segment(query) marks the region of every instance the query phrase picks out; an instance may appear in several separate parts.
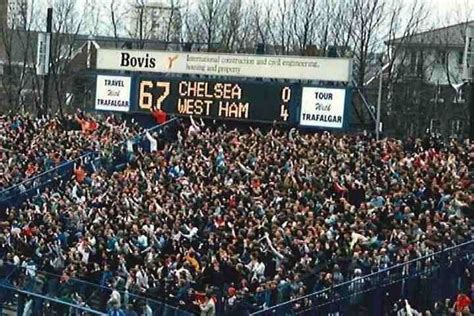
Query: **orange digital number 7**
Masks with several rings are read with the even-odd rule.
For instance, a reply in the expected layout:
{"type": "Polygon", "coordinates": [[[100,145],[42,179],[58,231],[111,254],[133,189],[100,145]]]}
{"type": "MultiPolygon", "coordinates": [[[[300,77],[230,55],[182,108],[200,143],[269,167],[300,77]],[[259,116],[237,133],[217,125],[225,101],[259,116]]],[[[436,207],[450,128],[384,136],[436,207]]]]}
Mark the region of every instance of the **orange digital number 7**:
{"type": "Polygon", "coordinates": [[[162,108],[162,102],[169,96],[170,92],[170,82],[156,82],[156,86],[164,89],[163,94],[156,100],[156,104],[154,108],[154,110],[161,110],[162,108]]]}

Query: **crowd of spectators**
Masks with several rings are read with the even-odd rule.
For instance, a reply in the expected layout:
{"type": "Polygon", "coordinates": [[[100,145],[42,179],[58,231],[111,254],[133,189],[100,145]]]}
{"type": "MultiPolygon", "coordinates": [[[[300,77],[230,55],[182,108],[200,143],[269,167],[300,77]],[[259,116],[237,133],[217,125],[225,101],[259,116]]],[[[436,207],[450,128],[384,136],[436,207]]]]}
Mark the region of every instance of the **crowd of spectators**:
{"type": "MultiPolygon", "coordinates": [[[[26,202],[20,208],[11,208],[0,214],[0,256],[4,261],[62,275],[64,280],[77,278],[112,288],[112,293],[105,292],[101,300],[104,308],[132,310],[132,302],[119,293],[133,293],[165,301],[202,315],[213,315],[217,312],[238,315],[295,298],[425,255],[471,240],[472,192],[472,144],[453,141],[445,144],[416,140],[400,141],[392,139],[376,141],[364,134],[338,136],[327,133],[301,133],[296,130],[229,129],[224,126],[206,126],[191,119],[192,124],[178,127],[176,143],[163,141],[156,135],[147,135],[153,144],[151,154],[134,145],[126,147],[132,152],[123,170],[111,172],[103,170],[77,177],[26,202]]],[[[108,131],[115,125],[99,124],[98,131],[88,134],[64,133],[56,120],[42,122],[30,133],[28,128],[33,122],[19,119],[22,123],[9,127],[9,134],[19,130],[23,136],[14,142],[1,140],[10,149],[28,157],[28,162],[47,157],[74,158],[74,148],[91,148],[124,136],[108,131]]],[[[3,183],[14,181],[13,171],[24,175],[29,164],[10,164],[5,156],[2,160],[3,183]]]]}
{"type": "Polygon", "coordinates": [[[47,117],[35,118],[29,115],[15,114],[0,115],[0,190],[6,189],[27,179],[58,166],[64,163],[75,159],[86,153],[105,149],[112,144],[116,144],[132,137],[140,131],[136,124],[128,124],[111,115],[100,120],[81,112],[72,115],[68,115],[64,118],[56,117],[47,117]]]}

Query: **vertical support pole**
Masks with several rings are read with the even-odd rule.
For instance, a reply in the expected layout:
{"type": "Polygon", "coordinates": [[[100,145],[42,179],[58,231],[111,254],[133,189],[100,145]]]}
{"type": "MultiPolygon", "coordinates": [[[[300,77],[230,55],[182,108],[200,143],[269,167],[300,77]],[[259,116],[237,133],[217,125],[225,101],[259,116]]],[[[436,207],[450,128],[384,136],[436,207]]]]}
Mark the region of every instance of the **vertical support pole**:
{"type": "Polygon", "coordinates": [[[45,45],[49,45],[49,56],[47,57],[48,63],[46,66],[47,67],[47,71],[44,77],[43,86],[43,98],[42,107],[40,115],[46,115],[48,111],[49,101],[49,84],[50,74],[49,76],[50,70],[51,57],[52,29],[52,18],[53,10],[52,8],[48,8],[47,13],[47,25],[46,29],[47,35],[47,39],[49,42],[45,45]]]}

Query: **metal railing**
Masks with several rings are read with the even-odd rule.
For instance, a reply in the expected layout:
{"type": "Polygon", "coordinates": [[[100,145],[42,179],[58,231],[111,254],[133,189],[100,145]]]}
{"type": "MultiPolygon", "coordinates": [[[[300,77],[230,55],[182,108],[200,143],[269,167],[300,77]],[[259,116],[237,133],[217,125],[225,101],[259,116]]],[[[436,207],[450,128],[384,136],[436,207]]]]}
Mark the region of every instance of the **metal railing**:
{"type": "MultiPolygon", "coordinates": [[[[67,161],[60,164],[60,165],[53,168],[47,170],[39,174],[32,177],[26,179],[9,187],[4,189],[0,192],[0,196],[4,196],[9,194],[11,192],[15,192],[25,190],[24,188],[31,186],[29,185],[31,184],[38,183],[38,180],[42,179],[44,177],[59,171],[68,166],[73,160],[71,161],[67,161]]],[[[74,160],[80,160],[78,159],[84,158],[91,154],[90,152],[83,155],[74,160]]]]}
{"type": "Polygon", "coordinates": [[[192,314],[165,303],[159,301],[154,298],[146,296],[123,289],[123,285],[118,285],[113,289],[119,293],[120,303],[111,299],[112,288],[66,276],[37,270],[34,264],[26,266],[17,266],[10,264],[5,264],[0,267],[0,275],[4,275],[0,280],[0,310],[7,305],[13,306],[18,315],[23,315],[25,309],[35,309],[34,316],[50,315],[54,313],[65,316],[74,315],[104,315],[114,308],[124,311],[133,310],[141,315],[146,309],[154,316],[164,315],[175,316],[191,316],[192,314]]]}
{"type": "MultiPolygon", "coordinates": [[[[91,172],[100,166],[100,160],[102,152],[88,152],[73,160],[65,162],[60,165],[33,177],[26,179],[20,183],[14,185],[0,192],[0,210],[10,206],[17,206],[27,199],[36,195],[46,188],[51,186],[58,185],[63,179],[72,177],[75,163],[81,163],[86,167],[87,171],[91,172]]],[[[146,131],[138,134],[132,140],[126,140],[113,146],[117,147],[125,146],[130,141],[137,143],[144,139],[147,131],[151,133],[158,132],[168,125],[178,122],[176,117],[171,119],[146,131]]]]}
{"type": "Polygon", "coordinates": [[[10,206],[18,206],[21,202],[38,194],[45,188],[55,184],[59,185],[61,180],[67,177],[71,177],[73,173],[75,163],[82,162],[86,167],[91,168],[91,163],[93,163],[95,159],[99,157],[99,153],[95,152],[89,152],[73,160],[64,163],[52,169],[46,171],[34,177],[25,180],[0,192],[0,208],[4,208],[10,206]]]}
{"type": "Polygon", "coordinates": [[[470,287],[470,277],[465,274],[466,268],[473,265],[474,255],[474,239],[456,246],[444,249],[440,251],[404,262],[382,270],[361,277],[357,277],[347,281],[319,291],[265,308],[255,312],[251,315],[323,315],[339,313],[343,315],[349,312],[357,312],[361,315],[382,315],[392,308],[398,299],[407,299],[414,308],[423,311],[433,307],[434,303],[447,298],[453,298],[460,291],[467,291],[470,287]]]}
{"type": "Polygon", "coordinates": [[[107,315],[90,307],[86,302],[82,301],[76,296],[65,288],[60,287],[56,290],[63,292],[61,296],[48,293],[49,288],[43,286],[44,279],[41,274],[28,268],[23,268],[9,264],[3,265],[0,266],[0,273],[2,276],[0,279],[0,314],[3,315],[3,311],[7,309],[16,312],[17,315],[33,315],[37,316],[56,315],[62,315],[66,316],[73,315],[107,315]]]}

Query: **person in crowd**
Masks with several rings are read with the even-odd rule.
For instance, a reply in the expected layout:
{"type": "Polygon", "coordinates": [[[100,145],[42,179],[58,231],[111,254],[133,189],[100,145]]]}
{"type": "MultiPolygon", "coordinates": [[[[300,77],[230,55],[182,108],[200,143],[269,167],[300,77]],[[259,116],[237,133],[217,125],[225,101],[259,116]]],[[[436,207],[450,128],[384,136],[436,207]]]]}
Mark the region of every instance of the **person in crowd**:
{"type": "Polygon", "coordinates": [[[210,294],[206,294],[208,295],[205,295],[204,300],[203,302],[197,302],[195,303],[199,305],[201,311],[200,315],[203,316],[215,316],[216,314],[215,300],[210,294]]]}
{"type": "Polygon", "coordinates": [[[453,308],[456,314],[456,316],[459,315],[470,315],[470,306],[472,303],[471,299],[465,294],[460,293],[457,297],[455,302],[454,303],[453,308]]]}

